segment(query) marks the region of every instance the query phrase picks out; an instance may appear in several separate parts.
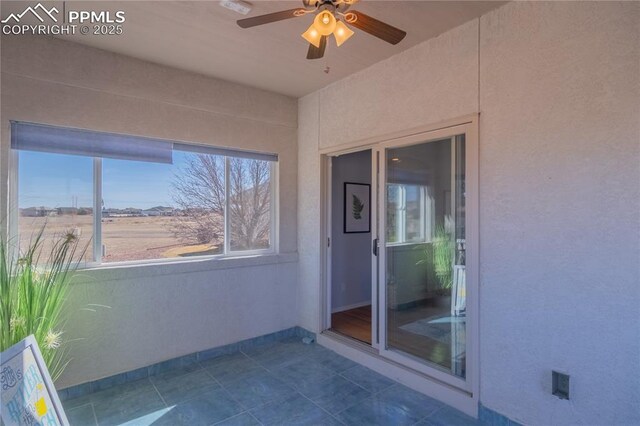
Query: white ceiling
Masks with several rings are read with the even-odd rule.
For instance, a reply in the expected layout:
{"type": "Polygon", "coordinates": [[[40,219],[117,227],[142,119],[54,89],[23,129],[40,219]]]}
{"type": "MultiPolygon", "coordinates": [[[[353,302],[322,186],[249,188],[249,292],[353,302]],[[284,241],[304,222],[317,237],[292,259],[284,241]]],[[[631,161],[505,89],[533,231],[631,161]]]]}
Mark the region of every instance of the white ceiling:
{"type": "MultiPolygon", "coordinates": [[[[219,6],[219,1],[116,1],[66,2],[66,10],[124,10],[126,15],[123,35],[78,35],[60,37],[73,41],[157,63],[297,97],[307,94],[479,16],[503,4],[497,1],[390,1],[362,0],[352,8],[404,30],[409,34],[402,42],[394,46],[356,29],[356,34],[338,49],[333,39],[329,40],[324,59],[306,60],[307,44],[299,35],[311,24],[312,16],[306,16],[243,30],[234,21],[246,17],[219,6]]],[[[302,6],[302,1],[253,1],[253,8],[248,17],[302,6]]],[[[33,3],[3,1],[1,13],[3,19],[10,13],[23,10],[25,5],[33,3]]],[[[47,2],[59,5],[63,2],[47,2]]]]}

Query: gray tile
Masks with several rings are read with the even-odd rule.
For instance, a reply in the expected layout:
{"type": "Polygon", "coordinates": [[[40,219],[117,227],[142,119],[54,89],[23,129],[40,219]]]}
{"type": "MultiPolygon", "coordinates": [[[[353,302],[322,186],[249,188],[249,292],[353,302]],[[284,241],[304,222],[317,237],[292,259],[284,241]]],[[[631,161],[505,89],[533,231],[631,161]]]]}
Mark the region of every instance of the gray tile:
{"type": "Polygon", "coordinates": [[[304,359],[299,359],[298,361],[283,367],[276,369],[272,371],[274,375],[283,381],[299,390],[303,391],[308,387],[312,387],[321,382],[335,375],[336,374],[332,370],[313,361],[310,362],[304,359]]]}
{"type": "Polygon", "coordinates": [[[363,366],[359,365],[341,373],[340,374],[348,379],[361,386],[373,393],[375,393],[385,389],[395,384],[395,382],[363,366]]]}
{"type": "Polygon", "coordinates": [[[266,370],[254,361],[241,353],[236,354],[227,355],[212,359],[202,362],[201,365],[217,380],[223,385],[235,381],[249,378],[262,373],[266,370]]]}
{"type": "Polygon", "coordinates": [[[125,373],[121,373],[116,375],[104,378],[91,383],[92,391],[94,392],[103,390],[111,388],[122,385],[127,383],[127,378],[125,373]]]}
{"type": "Polygon", "coordinates": [[[442,404],[417,392],[400,385],[396,385],[385,390],[340,413],[336,416],[347,425],[410,425],[431,414],[443,406],[442,404]]]}
{"type": "Polygon", "coordinates": [[[267,352],[251,358],[265,368],[270,370],[274,370],[291,364],[297,361],[302,355],[296,354],[287,354],[285,351],[281,352],[275,350],[272,352],[267,352]]]}
{"type": "Polygon", "coordinates": [[[330,415],[326,414],[324,416],[318,417],[305,418],[301,417],[294,419],[286,424],[289,426],[344,426],[342,423],[330,415]]]}
{"type": "Polygon", "coordinates": [[[216,426],[260,426],[261,424],[251,415],[247,413],[242,413],[240,414],[216,424],[216,426]]]}
{"type": "Polygon", "coordinates": [[[467,415],[451,407],[447,406],[429,416],[419,424],[421,425],[438,426],[478,426],[482,424],[478,420],[467,415]]]}
{"type": "Polygon", "coordinates": [[[69,410],[75,408],[91,403],[93,394],[90,394],[86,395],[75,398],[62,401],[62,404],[65,410],[69,410]]]}
{"type": "Polygon", "coordinates": [[[197,363],[197,353],[193,353],[188,355],[158,363],[148,367],[148,374],[149,376],[161,374],[166,373],[173,370],[183,368],[197,363]]]}
{"type": "Polygon", "coordinates": [[[78,385],[69,387],[69,388],[58,390],[59,398],[63,401],[71,399],[75,399],[91,394],[93,391],[91,382],[87,382],[89,383],[85,383],[78,385]]]}
{"type": "Polygon", "coordinates": [[[520,424],[493,410],[480,404],[478,413],[480,422],[482,424],[486,424],[500,426],[521,426],[520,424]]]}
{"type": "Polygon", "coordinates": [[[235,416],[243,411],[242,407],[237,403],[222,389],[215,389],[210,391],[204,392],[197,397],[170,407],[169,411],[155,422],[154,426],[166,425],[175,426],[181,425],[198,426],[207,426],[235,416]]]}
{"type": "Polygon", "coordinates": [[[249,409],[277,400],[283,399],[295,392],[293,388],[283,382],[270,373],[265,370],[264,372],[249,378],[233,382],[225,385],[225,388],[233,398],[241,404],[247,409],[249,409]]]}
{"type": "Polygon", "coordinates": [[[274,342],[278,341],[282,341],[291,338],[295,334],[295,330],[291,329],[276,332],[246,340],[239,343],[239,348],[243,351],[248,350],[274,342]]]}
{"type": "Polygon", "coordinates": [[[323,410],[303,396],[298,393],[292,395],[281,401],[275,401],[252,410],[251,413],[258,421],[267,426],[271,425],[316,424],[320,425],[322,420],[327,418],[327,414],[323,410]]]}
{"type": "Polygon", "coordinates": [[[239,352],[239,346],[236,342],[232,344],[227,345],[220,347],[214,348],[202,351],[197,353],[197,358],[200,362],[215,358],[226,355],[234,354],[239,352]]]}
{"type": "Polygon", "coordinates": [[[89,395],[93,403],[97,400],[106,399],[117,396],[125,396],[132,394],[154,390],[154,388],[149,379],[142,379],[137,381],[129,382],[113,387],[89,395]]]}
{"type": "Polygon", "coordinates": [[[314,425],[323,426],[344,424],[367,425],[401,425],[418,423],[422,426],[459,425],[479,425],[477,421],[449,407],[408,388],[315,344],[303,345],[298,337],[292,337],[276,342],[260,342],[242,347],[245,353],[225,354],[220,350],[205,354],[214,358],[194,363],[186,357],[177,363],[165,362],[159,370],[165,373],[133,382],[116,385],[120,377],[103,383],[113,386],[94,394],[64,401],[72,425],[95,425],[95,416],[100,426],[115,424],[142,425],[254,425],[314,425]]]}
{"type": "Polygon", "coordinates": [[[96,426],[96,422],[92,404],[87,404],[68,410],[64,410],[71,425],[76,426],[96,426]]]}
{"type": "Polygon", "coordinates": [[[369,397],[371,393],[363,388],[344,378],[339,376],[335,376],[327,380],[320,382],[314,386],[308,386],[302,393],[322,408],[332,414],[336,414],[344,410],[369,397]]]}
{"type": "Polygon", "coordinates": [[[146,378],[150,375],[149,374],[148,367],[145,367],[126,372],[125,375],[126,381],[129,382],[135,381],[146,378]]]}
{"type": "Polygon", "coordinates": [[[325,367],[330,369],[337,373],[339,373],[351,368],[358,366],[358,364],[332,351],[327,350],[325,351],[315,351],[305,358],[305,359],[314,361],[325,367]]]}
{"type": "Polygon", "coordinates": [[[189,373],[178,375],[173,374],[154,376],[150,379],[164,400],[169,406],[195,397],[205,390],[210,390],[221,387],[205,370],[200,369],[189,373]]]}
{"type": "Polygon", "coordinates": [[[166,406],[153,386],[146,378],[144,381],[134,382],[106,390],[93,395],[92,399],[95,412],[98,422],[100,426],[111,425],[115,425],[137,420],[148,416],[152,418],[160,413],[166,406]]]}
{"type": "Polygon", "coordinates": [[[159,371],[149,377],[149,379],[152,380],[157,377],[168,378],[180,376],[189,373],[203,370],[202,366],[198,363],[193,363],[182,366],[178,366],[163,371],[157,370],[159,371]]]}
{"type": "Polygon", "coordinates": [[[295,337],[287,339],[283,341],[277,342],[256,347],[246,351],[245,353],[254,360],[268,369],[272,370],[286,366],[296,362],[302,359],[308,359],[310,355],[331,352],[315,344],[306,345],[300,342],[300,338],[295,337]]]}
{"type": "Polygon", "coordinates": [[[295,337],[289,337],[275,341],[271,341],[246,347],[242,347],[241,351],[251,357],[258,356],[262,354],[275,351],[296,353],[296,351],[303,350],[305,346],[301,341],[301,338],[295,337]]]}

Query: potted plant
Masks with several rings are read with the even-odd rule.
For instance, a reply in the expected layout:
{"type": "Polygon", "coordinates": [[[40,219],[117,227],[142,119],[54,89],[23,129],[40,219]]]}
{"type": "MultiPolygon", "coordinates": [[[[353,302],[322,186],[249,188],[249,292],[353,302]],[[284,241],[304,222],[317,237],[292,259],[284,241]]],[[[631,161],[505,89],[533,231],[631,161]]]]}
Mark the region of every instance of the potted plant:
{"type": "Polygon", "coordinates": [[[434,291],[436,297],[432,300],[437,307],[449,307],[451,302],[451,293],[453,282],[453,261],[455,245],[451,233],[446,230],[444,226],[438,225],[435,229],[428,255],[433,266],[433,271],[438,285],[434,291]]]}
{"type": "Polygon", "coordinates": [[[18,253],[12,245],[3,241],[0,245],[0,351],[3,351],[30,335],[34,335],[53,380],[57,380],[69,362],[63,339],[64,322],[61,316],[64,306],[70,281],[76,270],[83,253],[78,251],[78,238],[72,231],[59,236],[53,241],[45,241],[52,248],[44,250],[44,226],[34,236],[26,249],[18,253]]]}

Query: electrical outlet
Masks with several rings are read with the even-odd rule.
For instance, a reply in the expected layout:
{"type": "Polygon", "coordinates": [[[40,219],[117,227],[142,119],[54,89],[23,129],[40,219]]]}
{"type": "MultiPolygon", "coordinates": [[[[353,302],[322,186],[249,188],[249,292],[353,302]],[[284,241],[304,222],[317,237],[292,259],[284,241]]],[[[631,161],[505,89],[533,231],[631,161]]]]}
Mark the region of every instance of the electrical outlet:
{"type": "Polygon", "coordinates": [[[570,375],[556,371],[552,371],[552,394],[556,396],[561,399],[569,400],[570,382],[570,375]]]}

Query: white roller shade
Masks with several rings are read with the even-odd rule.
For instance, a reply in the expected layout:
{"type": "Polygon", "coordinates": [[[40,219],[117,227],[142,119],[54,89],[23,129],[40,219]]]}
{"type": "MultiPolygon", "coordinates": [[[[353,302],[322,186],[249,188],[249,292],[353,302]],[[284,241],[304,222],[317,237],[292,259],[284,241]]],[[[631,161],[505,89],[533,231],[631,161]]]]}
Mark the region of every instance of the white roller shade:
{"type": "Polygon", "coordinates": [[[108,133],[21,122],[11,122],[11,145],[13,149],[86,156],[171,164],[173,145],[171,141],[108,133]]]}
{"type": "Polygon", "coordinates": [[[223,148],[204,145],[198,145],[178,143],[174,143],[174,149],[177,150],[197,153],[202,154],[216,155],[240,158],[244,158],[257,160],[278,162],[278,154],[256,152],[250,151],[236,150],[228,148],[223,148]]]}

